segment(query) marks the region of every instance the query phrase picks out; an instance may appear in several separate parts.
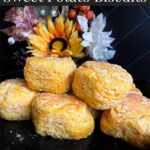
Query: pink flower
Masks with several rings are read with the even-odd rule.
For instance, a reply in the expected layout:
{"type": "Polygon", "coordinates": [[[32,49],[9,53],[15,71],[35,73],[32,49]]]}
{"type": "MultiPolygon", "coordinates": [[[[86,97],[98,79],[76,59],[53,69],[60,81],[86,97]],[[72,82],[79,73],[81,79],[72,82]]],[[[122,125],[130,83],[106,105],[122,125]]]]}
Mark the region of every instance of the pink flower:
{"type": "Polygon", "coordinates": [[[5,21],[14,23],[15,25],[8,28],[7,28],[0,30],[1,31],[6,34],[14,38],[16,42],[17,41],[25,41],[27,37],[27,35],[33,32],[33,27],[35,22],[37,23],[42,22],[42,19],[40,18],[37,20],[35,17],[34,11],[34,7],[32,6],[25,6],[23,9],[23,10],[19,7],[14,7],[10,9],[10,10],[6,12],[4,20],[5,21]]]}

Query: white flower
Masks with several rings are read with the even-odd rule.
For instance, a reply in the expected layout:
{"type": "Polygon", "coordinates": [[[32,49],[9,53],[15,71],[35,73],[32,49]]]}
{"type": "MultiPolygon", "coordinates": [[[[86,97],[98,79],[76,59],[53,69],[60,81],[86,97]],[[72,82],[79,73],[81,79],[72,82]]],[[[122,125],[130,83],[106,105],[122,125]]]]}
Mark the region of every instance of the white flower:
{"type": "Polygon", "coordinates": [[[83,40],[81,44],[85,47],[87,47],[87,54],[95,60],[104,61],[106,61],[113,58],[115,54],[116,51],[111,47],[111,44],[114,40],[115,39],[109,36],[112,34],[112,31],[106,32],[103,31],[106,25],[106,17],[104,17],[102,13],[98,16],[98,17],[94,19],[91,25],[90,29],[86,29],[88,28],[88,19],[87,21],[86,17],[80,16],[82,17],[78,17],[78,21],[81,27],[81,30],[84,32],[82,36],[84,40],[83,40]]]}
{"type": "Polygon", "coordinates": [[[83,40],[81,44],[82,44],[82,46],[86,47],[91,46],[92,41],[93,43],[92,32],[85,32],[82,36],[84,40],[83,40]]]}
{"type": "Polygon", "coordinates": [[[80,23],[81,31],[86,32],[88,32],[88,21],[86,17],[78,15],[77,18],[79,25],[80,23]]]}
{"type": "Polygon", "coordinates": [[[86,17],[82,16],[78,15],[80,16],[77,16],[78,21],[80,25],[81,31],[83,31],[84,32],[82,36],[84,40],[82,42],[82,46],[87,47],[91,45],[90,43],[93,42],[92,33],[87,31],[89,30],[88,24],[88,21],[86,17]]]}

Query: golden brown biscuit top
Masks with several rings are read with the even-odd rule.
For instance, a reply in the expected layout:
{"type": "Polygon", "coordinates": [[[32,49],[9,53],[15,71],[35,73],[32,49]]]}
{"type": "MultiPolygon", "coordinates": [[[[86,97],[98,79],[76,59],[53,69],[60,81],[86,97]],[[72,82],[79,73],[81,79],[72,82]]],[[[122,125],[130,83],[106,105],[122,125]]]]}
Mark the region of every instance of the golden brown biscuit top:
{"type": "MultiPolygon", "coordinates": [[[[122,67],[115,64],[111,64],[106,62],[100,62],[92,61],[88,61],[84,63],[84,65],[83,63],[81,67],[82,67],[86,69],[91,70],[91,74],[92,72],[94,76],[94,73],[100,77],[107,78],[105,79],[109,78],[110,80],[114,78],[121,81],[121,80],[127,82],[132,82],[133,80],[130,74],[124,69],[122,67]]],[[[106,82],[108,81],[109,83],[109,80],[106,80],[106,82]]]]}
{"type": "Polygon", "coordinates": [[[149,120],[147,120],[149,123],[149,130],[150,128],[150,99],[146,98],[146,97],[135,94],[129,94],[125,99],[125,101],[121,104],[111,110],[110,110],[113,116],[122,117],[128,119],[126,118],[131,119],[141,119],[141,120],[145,118],[145,117],[149,120]]]}
{"type": "MultiPolygon", "coordinates": [[[[93,91],[95,92],[96,96],[100,98],[102,103],[109,104],[110,104],[110,100],[119,100],[123,97],[125,97],[132,88],[133,80],[131,75],[125,70],[121,67],[120,66],[104,62],[87,61],[79,67],[75,73],[75,78],[77,75],[87,80],[84,83],[85,86],[88,87],[90,86],[91,90],[91,91],[86,91],[89,93],[92,91],[93,91]],[[89,80],[91,80],[91,84],[89,85],[89,80]],[[101,92],[96,92],[99,91],[101,92]]],[[[78,79],[79,78],[75,79],[78,80],[78,79]]]]}
{"type": "Polygon", "coordinates": [[[45,79],[49,79],[49,76],[56,75],[56,73],[64,74],[62,72],[62,70],[65,70],[65,74],[67,74],[75,70],[76,68],[76,66],[73,60],[69,57],[65,58],[49,57],[29,57],[28,59],[27,57],[26,65],[24,69],[27,69],[30,73],[30,70],[34,70],[33,73],[35,75],[40,76],[40,77],[45,79]],[[52,72],[50,68],[53,68],[51,69],[56,71],[54,72],[52,72]]]}
{"type": "Polygon", "coordinates": [[[30,101],[32,97],[36,95],[36,92],[28,88],[26,83],[25,80],[21,79],[11,79],[4,81],[0,83],[0,102],[3,101],[4,101],[10,104],[10,105],[12,104],[16,104],[21,105],[23,104],[22,101],[27,100],[25,101],[29,100],[30,101]]]}
{"type": "MultiPolygon", "coordinates": [[[[34,99],[33,104],[34,107],[38,108],[37,111],[48,112],[59,111],[57,110],[64,112],[67,110],[68,112],[68,110],[73,112],[75,110],[79,110],[81,111],[82,109],[87,107],[87,105],[86,104],[75,97],[70,95],[64,94],[45,93],[42,93],[40,94],[34,99]]],[[[84,110],[86,110],[85,108],[84,110]]]]}

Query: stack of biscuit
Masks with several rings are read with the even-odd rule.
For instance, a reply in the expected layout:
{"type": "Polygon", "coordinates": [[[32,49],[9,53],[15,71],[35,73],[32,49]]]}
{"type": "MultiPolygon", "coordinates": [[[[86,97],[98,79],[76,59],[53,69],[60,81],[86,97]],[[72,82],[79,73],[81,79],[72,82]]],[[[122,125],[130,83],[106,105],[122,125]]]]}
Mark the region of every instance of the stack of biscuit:
{"type": "Polygon", "coordinates": [[[150,103],[149,99],[143,96],[139,89],[137,89],[130,74],[120,66],[104,62],[88,61],[84,63],[78,68],[76,66],[74,62],[71,58],[39,57],[31,57],[27,59],[24,72],[25,81],[21,79],[14,79],[3,81],[0,85],[0,117],[7,120],[28,120],[32,118],[36,132],[41,135],[44,136],[48,135],[60,139],[73,139],[77,140],[88,137],[94,130],[95,123],[94,119],[99,118],[101,111],[102,115],[100,119],[100,127],[101,131],[108,135],[112,136],[116,138],[120,138],[140,148],[150,148],[150,103]]]}

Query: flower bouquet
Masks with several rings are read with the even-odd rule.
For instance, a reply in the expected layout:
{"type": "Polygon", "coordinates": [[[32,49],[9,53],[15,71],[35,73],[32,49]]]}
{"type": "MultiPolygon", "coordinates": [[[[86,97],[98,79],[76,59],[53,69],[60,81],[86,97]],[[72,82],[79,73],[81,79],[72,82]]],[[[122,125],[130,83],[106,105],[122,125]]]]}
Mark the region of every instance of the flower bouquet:
{"type": "Polygon", "coordinates": [[[45,6],[26,6],[24,7],[14,7],[6,12],[4,20],[5,21],[14,23],[14,26],[0,30],[8,35],[9,35],[8,42],[10,44],[14,44],[17,42],[27,41],[28,46],[23,51],[23,48],[20,52],[15,52],[16,57],[14,58],[18,59],[20,58],[19,54],[24,57],[28,56],[24,54],[31,54],[32,56],[45,57],[53,56],[60,57],[72,57],[80,60],[86,58],[101,61],[106,61],[111,59],[115,56],[115,51],[111,45],[115,38],[110,37],[112,32],[110,31],[108,32],[104,31],[106,24],[106,18],[102,13],[96,16],[94,12],[92,11],[90,6],[72,6],[74,7],[64,6],[59,7],[57,6],[53,6],[49,7],[45,6]]]}

